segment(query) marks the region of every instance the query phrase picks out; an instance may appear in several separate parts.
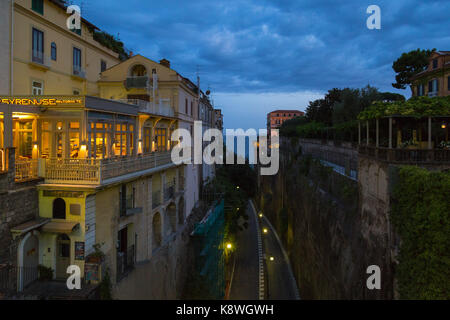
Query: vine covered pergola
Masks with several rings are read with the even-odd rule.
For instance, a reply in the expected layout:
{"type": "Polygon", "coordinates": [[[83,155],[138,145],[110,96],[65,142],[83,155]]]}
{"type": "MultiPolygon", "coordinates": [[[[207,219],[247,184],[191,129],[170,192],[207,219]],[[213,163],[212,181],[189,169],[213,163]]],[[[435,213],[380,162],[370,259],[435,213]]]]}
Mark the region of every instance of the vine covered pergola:
{"type": "Polygon", "coordinates": [[[358,137],[360,153],[382,160],[397,162],[450,162],[450,147],[449,134],[450,112],[450,97],[437,97],[433,98],[423,97],[415,97],[405,102],[377,102],[359,114],[358,137]]]}

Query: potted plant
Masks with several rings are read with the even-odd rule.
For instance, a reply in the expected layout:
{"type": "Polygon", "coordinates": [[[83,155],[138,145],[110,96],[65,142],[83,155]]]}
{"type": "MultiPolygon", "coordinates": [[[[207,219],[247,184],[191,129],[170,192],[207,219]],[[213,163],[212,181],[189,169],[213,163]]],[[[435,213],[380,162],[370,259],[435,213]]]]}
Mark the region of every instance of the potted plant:
{"type": "Polygon", "coordinates": [[[105,257],[105,255],[101,249],[100,249],[103,245],[105,243],[100,243],[102,244],[95,244],[93,245],[94,251],[93,253],[86,257],[86,262],[90,263],[94,263],[99,264],[103,262],[105,257]]]}

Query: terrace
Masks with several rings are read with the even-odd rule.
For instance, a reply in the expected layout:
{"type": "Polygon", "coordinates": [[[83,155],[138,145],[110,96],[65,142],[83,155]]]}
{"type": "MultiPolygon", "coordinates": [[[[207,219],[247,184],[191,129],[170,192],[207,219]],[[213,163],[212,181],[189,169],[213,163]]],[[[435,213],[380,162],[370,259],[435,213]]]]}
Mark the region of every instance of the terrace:
{"type": "Polygon", "coordinates": [[[407,164],[450,164],[450,142],[449,137],[450,109],[446,98],[422,98],[414,100],[410,100],[402,105],[377,104],[360,114],[360,119],[358,130],[359,154],[371,158],[392,163],[407,164]]]}

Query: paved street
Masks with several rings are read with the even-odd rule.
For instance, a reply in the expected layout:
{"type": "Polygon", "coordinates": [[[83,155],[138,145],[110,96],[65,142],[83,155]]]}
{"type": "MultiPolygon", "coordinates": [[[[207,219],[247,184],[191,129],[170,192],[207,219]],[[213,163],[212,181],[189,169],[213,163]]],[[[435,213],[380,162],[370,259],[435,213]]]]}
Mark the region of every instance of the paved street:
{"type": "Polygon", "coordinates": [[[264,217],[261,221],[261,231],[262,233],[265,227],[269,232],[263,234],[263,242],[267,274],[266,290],[267,292],[266,299],[287,300],[291,300],[298,299],[296,292],[297,292],[296,285],[293,279],[279,243],[276,238],[275,231],[271,229],[264,217]],[[270,260],[272,256],[274,260],[270,260]]]}
{"type": "MultiPolygon", "coordinates": [[[[233,278],[230,291],[230,299],[234,300],[241,299],[249,299],[254,300],[258,299],[258,289],[259,284],[258,279],[259,275],[256,218],[250,205],[247,210],[249,217],[249,225],[248,229],[238,234],[235,254],[236,261],[233,278]]],[[[265,218],[259,220],[262,235],[263,245],[263,254],[265,255],[266,271],[267,273],[265,285],[266,299],[292,300],[297,299],[296,286],[290,275],[289,268],[284,257],[283,252],[276,238],[274,231],[270,227],[265,218]],[[269,232],[263,233],[265,227],[269,232]],[[269,259],[273,256],[273,262],[269,259]]]]}
{"type": "Polygon", "coordinates": [[[245,230],[238,233],[235,255],[236,261],[233,278],[230,290],[230,299],[235,300],[241,299],[258,300],[258,256],[256,232],[256,223],[254,214],[249,210],[251,210],[250,206],[247,209],[249,227],[245,230]]]}

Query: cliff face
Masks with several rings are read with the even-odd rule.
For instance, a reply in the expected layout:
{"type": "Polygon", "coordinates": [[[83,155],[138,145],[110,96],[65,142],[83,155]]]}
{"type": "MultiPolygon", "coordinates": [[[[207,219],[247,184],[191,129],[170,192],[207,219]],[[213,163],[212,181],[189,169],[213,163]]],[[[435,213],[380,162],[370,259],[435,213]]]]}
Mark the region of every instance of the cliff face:
{"type": "Polygon", "coordinates": [[[393,269],[391,261],[389,227],[387,216],[388,205],[377,192],[384,193],[387,189],[384,184],[387,177],[388,168],[375,167],[371,164],[362,163],[355,158],[356,152],[347,147],[338,147],[307,141],[293,141],[285,140],[281,142],[280,155],[280,170],[277,176],[260,176],[259,206],[276,227],[289,254],[302,299],[393,299],[393,269]],[[369,290],[365,284],[369,275],[366,271],[369,265],[378,265],[381,270],[381,290],[369,290]],[[368,179],[368,174],[372,174],[377,170],[376,181],[369,181],[377,186],[374,194],[362,187],[360,179],[368,179]],[[306,153],[341,165],[334,170],[311,158],[306,153]],[[355,178],[351,163],[356,163],[359,178],[355,178]],[[341,169],[343,174],[336,173],[341,169]]]}

